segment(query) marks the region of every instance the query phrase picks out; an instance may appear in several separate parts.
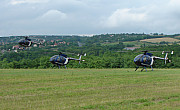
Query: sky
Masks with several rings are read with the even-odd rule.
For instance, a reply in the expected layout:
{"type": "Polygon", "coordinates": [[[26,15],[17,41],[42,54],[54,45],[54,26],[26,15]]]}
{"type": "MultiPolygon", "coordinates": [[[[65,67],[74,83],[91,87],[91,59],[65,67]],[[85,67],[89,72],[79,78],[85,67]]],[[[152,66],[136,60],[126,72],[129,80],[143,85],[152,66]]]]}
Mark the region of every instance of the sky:
{"type": "Polygon", "coordinates": [[[118,33],[153,33],[176,34],[180,34],[180,0],[0,0],[0,36],[21,35],[64,35],[76,34],[88,35],[95,34],[118,33]]]}

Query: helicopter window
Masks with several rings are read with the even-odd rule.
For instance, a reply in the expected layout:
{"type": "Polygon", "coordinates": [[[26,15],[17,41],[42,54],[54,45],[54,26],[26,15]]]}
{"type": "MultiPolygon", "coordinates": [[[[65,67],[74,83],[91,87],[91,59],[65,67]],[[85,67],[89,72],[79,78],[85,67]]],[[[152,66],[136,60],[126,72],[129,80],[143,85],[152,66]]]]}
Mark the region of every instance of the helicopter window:
{"type": "Polygon", "coordinates": [[[24,43],[22,44],[28,45],[30,43],[28,41],[24,40],[20,42],[24,43]]]}
{"type": "Polygon", "coordinates": [[[66,61],[65,57],[61,56],[56,56],[58,55],[54,56],[54,60],[55,58],[57,62],[65,63],[64,62],[66,61]]]}
{"type": "Polygon", "coordinates": [[[57,57],[57,61],[60,61],[60,57],[57,57]]]}
{"type": "Polygon", "coordinates": [[[142,57],[141,61],[142,63],[150,65],[152,60],[152,58],[150,56],[146,55],[142,57]]]}
{"type": "Polygon", "coordinates": [[[63,63],[66,61],[65,57],[61,56],[58,58],[60,58],[60,62],[64,62],[63,63]]]}
{"type": "Polygon", "coordinates": [[[145,62],[151,59],[150,58],[150,57],[146,55],[144,56],[143,57],[143,61],[145,62]]]}
{"type": "Polygon", "coordinates": [[[143,62],[146,62],[147,61],[147,57],[143,57],[143,62]]]}

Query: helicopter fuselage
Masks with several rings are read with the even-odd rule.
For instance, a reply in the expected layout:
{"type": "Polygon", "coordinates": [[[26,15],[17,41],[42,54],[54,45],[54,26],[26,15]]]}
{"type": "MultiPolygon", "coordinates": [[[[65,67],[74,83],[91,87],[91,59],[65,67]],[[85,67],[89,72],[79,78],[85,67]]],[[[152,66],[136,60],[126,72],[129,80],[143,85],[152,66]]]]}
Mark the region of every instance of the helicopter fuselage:
{"type": "Polygon", "coordinates": [[[55,55],[50,58],[50,62],[53,64],[59,65],[60,66],[67,65],[69,61],[69,59],[63,56],[57,55],[55,55]]]}
{"type": "Polygon", "coordinates": [[[30,47],[32,45],[32,41],[29,39],[23,39],[19,40],[18,44],[24,47],[30,47]]]}

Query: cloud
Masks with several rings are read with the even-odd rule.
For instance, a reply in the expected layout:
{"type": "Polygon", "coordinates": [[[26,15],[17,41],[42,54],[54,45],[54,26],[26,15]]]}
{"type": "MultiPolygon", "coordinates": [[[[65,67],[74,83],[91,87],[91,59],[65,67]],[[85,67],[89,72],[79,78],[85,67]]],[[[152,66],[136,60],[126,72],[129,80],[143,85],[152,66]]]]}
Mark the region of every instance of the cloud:
{"type": "Polygon", "coordinates": [[[40,17],[38,19],[49,21],[51,21],[52,19],[52,21],[56,20],[60,20],[68,18],[66,17],[68,16],[64,13],[58,10],[49,10],[40,17]]]}
{"type": "Polygon", "coordinates": [[[179,20],[180,18],[180,0],[150,0],[152,1],[144,0],[145,1],[139,0],[118,0],[120,1],[114,0],[109,1],[107,0],[46,0],[0,0],[0,24],[1,35],[12,33],[23,34],[24,31],[25,35],[28,32],[32,34],[37,33],[50,33],[55,34],[60,32],[64,34],[73,33],[89,34],[100,33],[105,33],[136,32],[148,32],[146,33],[157,32],[170,33],[179,32],[180,24],[179,20]]]}
{"type": "Polygon", "coordinates": [[[178,0],[170,0],[169,4],[172,5],[178,5],[179,6],[180,5],[180,1],[178,0]]]}
{"type": "Polygon", "coordinates": [[[167,2],[161,2],[157,4],[144,5],[140,7],[136,7],[124,8],[117,9],[107,16],[104,16],[101,20],[100,24],[103,29],[107,31],[108,30],[114,32],[145,32],[147,33],[156,32],[169,34],[170,33],[179,33],[180,23],[179,24],[180,14],[180,1],[178,0],[170,0],[167,2]]]}
{"type": "Polygon", "coordinates": [[[52,9],[54,10],[49,10],[40,16],[38,17],[34,20],[33,19],[33,24],[29,24],[32,26],[29,26],[34,28],[32,29],[36,29],[38,33],[48,34],[49,33],[53,34],[54,33],[60,33],[57,31],[61,31],[67,28],[65,28],[65,25],[69,25],[66,23],[68,22],[67,18],[68,20],[68,16],[67,14],[62,12],[63,11],[52,9]]]}
{"type": "Polygon", "coordinates": [[[114,28],[126,25],[135,25],[139,23],[144,22],[146,19],[146,13],[139,12],[135,10],[129,9],[129,8],[127,9],[118,9],[114,12],[106,19],[102,22],[101,23],[102,25],[103,23],[105,27],[114,28]]]}
{"type": "Polygon", "coordinates": [[[41,3],[45,3],[49,1],[50,0],[11,0],[10,3],[10,4],[15,5],[19,4],[23,4],[27,3],[28,4],[41,3]]]}

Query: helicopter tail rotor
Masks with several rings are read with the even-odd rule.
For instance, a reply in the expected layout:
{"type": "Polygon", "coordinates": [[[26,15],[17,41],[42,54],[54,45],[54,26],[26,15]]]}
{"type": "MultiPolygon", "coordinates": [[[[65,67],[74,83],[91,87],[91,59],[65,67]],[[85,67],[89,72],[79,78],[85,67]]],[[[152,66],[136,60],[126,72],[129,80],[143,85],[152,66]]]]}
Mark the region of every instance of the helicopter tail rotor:
{"type": "Polygon", "coordinates": [[[78,56],[80,56],[78,60],[79,60],[79,65],[80,63],[80,61],[84,61],[86,60],[81,60],[82,56],[86,56],[86,53],[83,55],[78,54],[78,56]]]}
{"type": "MultiPolygon", "coordinates": [[[[165,54],[164,61],[165,59],[165,65],[167,60],[168,60],[168,56],[167,58],[168,54],[169,53],[173,54],[175,52],[173,51],[169,52],[167,51],[163,51],[162,54],[165,54]]],[[[171,60],[168,61],[171,62],[171,60]]]]}

